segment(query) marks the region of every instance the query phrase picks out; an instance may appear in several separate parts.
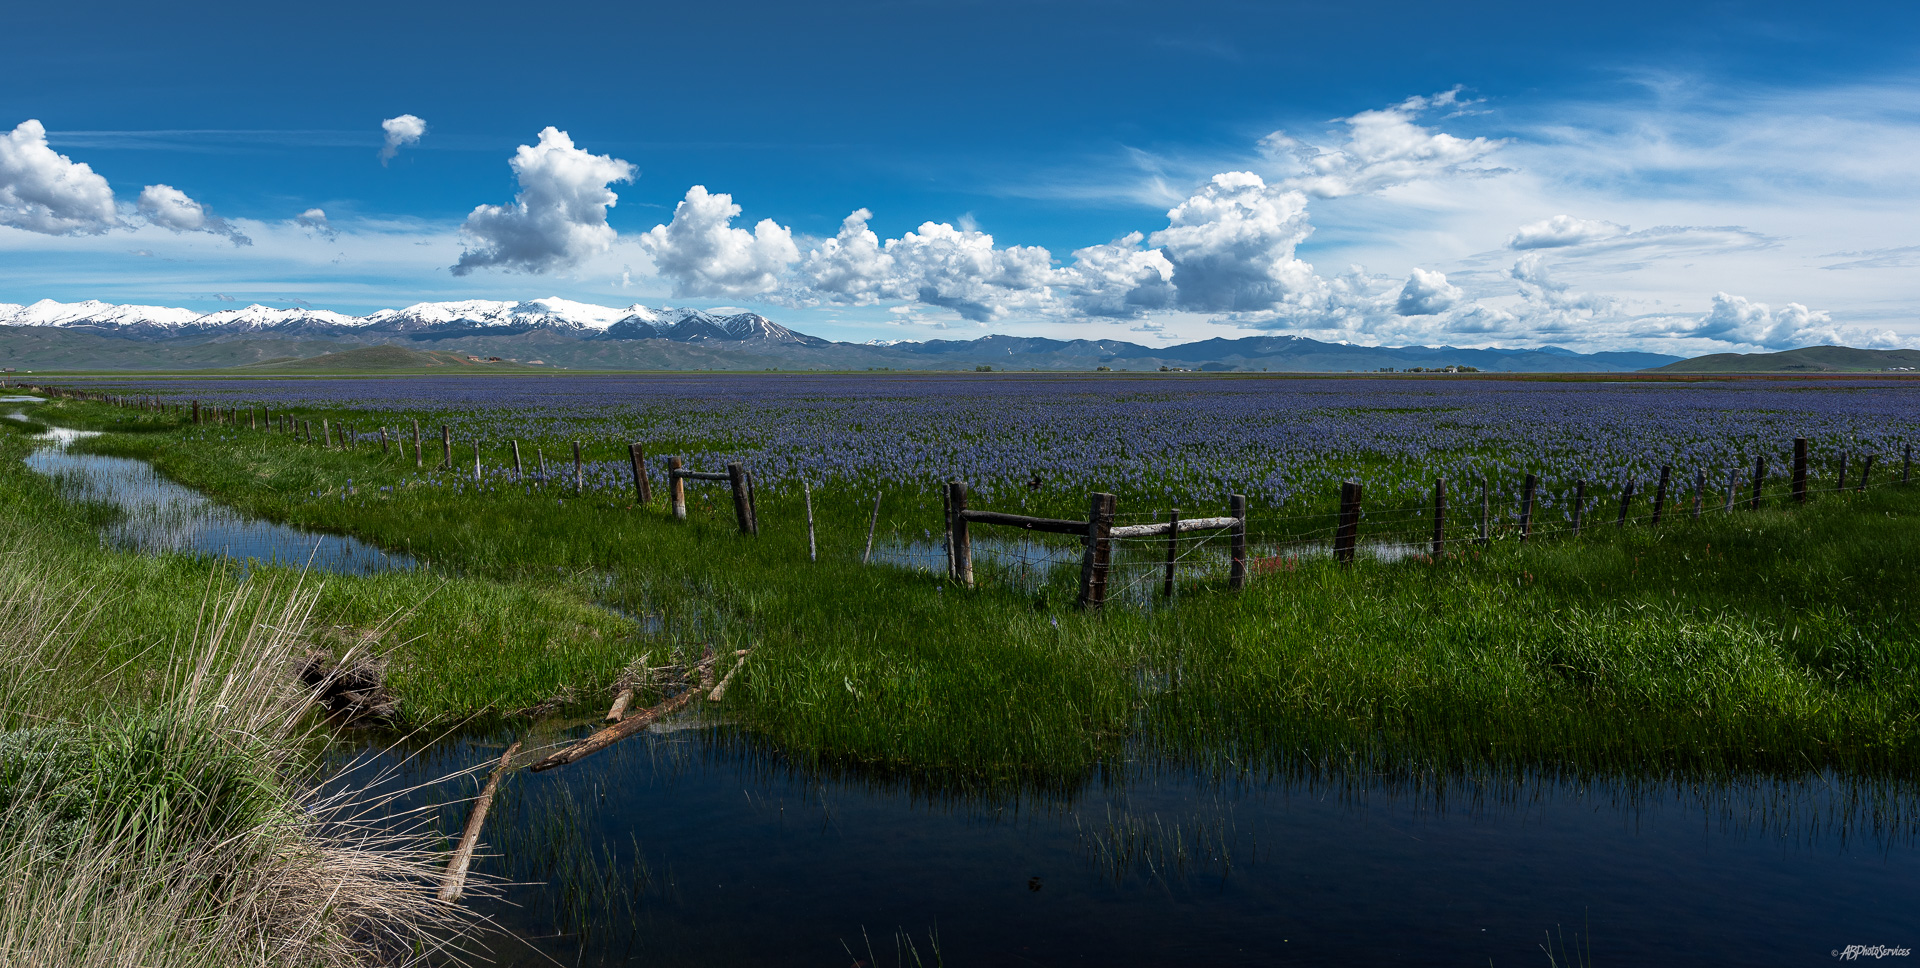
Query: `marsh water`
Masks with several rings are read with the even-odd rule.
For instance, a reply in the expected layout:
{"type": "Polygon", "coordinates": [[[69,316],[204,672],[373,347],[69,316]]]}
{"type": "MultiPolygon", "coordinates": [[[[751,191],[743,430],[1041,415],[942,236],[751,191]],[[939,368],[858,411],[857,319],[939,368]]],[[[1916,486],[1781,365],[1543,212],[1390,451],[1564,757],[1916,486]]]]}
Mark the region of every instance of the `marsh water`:
{"type": "MultiPolygon", "coordinates": [[[[495,885],[471,901],[501,930],[487,940],[488,958],[504,966],[565,965],[1506,965],[1593,964],[1802,965],[1830,963],[1851,944],[1913,948],[1920,934],[1920,862],[1911,789],[1865,790],[1823,775],[1788,781],[1584,781],[1531,777],[1401,776],[1311,768],[1275,775],[1225,765],[1209,772],[1139,758],[1045,785],[957,793],[894,777],[796,766],[735,725],[696,716],[662,726],[558,771],[512,773],[492,811],[476,874],[495,885]]],[[[145,553],[220,554],[356,574],[415,565],[349,537],[315,534],[250,518],[162,478],[143,462],[68,452],[74,431],[57,431],[29,464],[64,481],[77,498],[115,503],[126,513],[102,538],[145,553]]],[[[385,737],[348,740],[342,753],[360,763],[341,782],[358,782],[386,770],[397,787],[489,762],[515,735],[466,734],[412,750],[385,737]]],[[[408,795],[421,804],[470,797],[475,780],[465,779],[408,795]]],[[[440,828],[457,833],[466,809],[457,802],[438,810],[440,828]]],[[[594,725],[583,721],[544,741],[586,734],[594,725]]]]}
{"type": "Polygon", "coordinates": [[[111,504],[122,514],[104,529],[101,538],[113,546],[149,554],[195,553],[345,574],[366,574],[419,567],[408,555],[388,552],[350,536],[312,532],[247,515],[212,501],[196,491],[167,480],[142,460],[72,452],[70,443],[96,433],[55,427],[41,437],[47,442],[25,460],[29,468],[59,480],[70,499],[111,504]]]}

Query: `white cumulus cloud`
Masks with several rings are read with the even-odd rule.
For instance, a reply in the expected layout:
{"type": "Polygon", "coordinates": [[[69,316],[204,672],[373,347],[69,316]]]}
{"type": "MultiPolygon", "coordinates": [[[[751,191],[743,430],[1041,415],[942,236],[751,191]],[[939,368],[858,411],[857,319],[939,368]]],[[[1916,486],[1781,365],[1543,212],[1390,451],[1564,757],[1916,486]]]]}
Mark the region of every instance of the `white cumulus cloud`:
{"type": "Polygon", "coordinates": [[[195,232],[202,231],[226,236],[236,246],[252,245],[252,240],[224,219],[216,217],[208,208],[174,187],[163,184],[145,186],[137,202],[137,207],[149,223],[178,232],[195,232]]]}
{"type": "Polygon", "coordinates": [[[1522,250],[1574,246],[1618,237],[1628,232],[1629,227],[1606,221],[1582,219],[1562,214],[1521,226],[1508,240],[1508,248],[1522,250]]]}
{"type": "Polygon", "coordinates": [[[119,225],[112,192],[106,180],[84,163],[75,162],[48,147],[45,129],[40,121],[29,119],[0,139],[0,224],[48,235],[98,235],[119,225]]]}
{"type": "Polygon", "coordinates": [[[1062,274],[1060,288],[1074,310],[1088,316],[1132,318],[1149,311],[1168,309],[1174,304],[1173,265],[1161,249],[1140,247],[1144,237],[1138,231],[1108,243],[1074,250],[1075,263],[1062,274]]]}
{"type": "Polygon", "coordinates": [[[550,126],[540,132],[537,146],[521,145],[510,162],[520,189],[512,205],[477,205],[461,228],[475,247],[467,250],[452,269],[454,275],[465,275],[482,266],[534,272],[569,267],[609,250],[617,234],[607,222],[607,210],[618,202],[609,184],[629,181],[637,175],[634,166],[625,161],[576,148],[567,133],[550,126]]]}
{"type": "Polygon", "coordinates": [[[1366,111],[1341,119],[1348,127],[1348,141],[1342,146],[1320,146],[1299,141],[1282,132],[1274,132],[1261,141],[1261,147],[1272,156],[1291,155],[1299,172],[1283,181],[1281,187],[1297,189],[1315,197],[1330,198],[1375,192],[1403,184],[1448,175],[1490,175],[1506,170],[1477,165],[1504,143],[1482,137],[1465,139],[1416,124],[1414,120],[1427,111],[1462,106],[1457,89],[1429,96],[1414,96],[1388,108],[1366,111]]]}
{"type": "Polygon", "coordinates": [[[381,125],[384,133],[384,145],[379,154],[381,163],[384,167],[396,156],[401,147],[418,143],[428,128],[423,119],[410,114],[403,114],[396,117],[384,120],[381,125]]]}
{"type": "Polygon", "coordinates": [[[776,288],[786,267],[801,258],[789,229],[765,218],[750,231],[730,225],[741,210],[727,193],[709,193],[704,186],[694,185],[676,207],[671,223],[656,226],[638,240],[662,275],[674,280],[674,295],[700,297],[756,295],[776,288]]]}
{"type": "Polygon", "coordinates": [[[1404,285],[1395,306],[1395,314],[1402,316],[1428,316],[1442,313],[1459,303],[1465,298],[1465,293],[1459,288],[1448,283],[1443,273],[1415,267],[1404,285]]]}
{"type": "Polygon", "coordinates": [[[799,269],[800,280],[808,288],[835,303],[850,305],[870,305],[892,295],[893,258],[883,248],[877,235],[867,225],[873,214],[867,208],[859,208],[844,218],[837,236],[822,241],[808,252],[799,269]]]}
{"type": "Polygon", "coordinates": [[[1757,345],[1770,350],[1781,350],[1813,345],[1897,346],[1900,342],[1894,332],[1838,327],[1827,312],[1811,310],[1802,304],[1789,302],[1777,312],[1768,305],[1720,291],[1714,296],[1711,309],[1695,328],[1682,334],[1734,343],[1757,345]]]}
{"type": "Polygon", "coordinates": [[[1294,248],[1310,234],[1304,194],[1267,186],[1260,177],[1247,171],[1217,174],[1193,196],[1168,212],[1169,227],[1154,233],[1149,241],[1162,250],[1171,267],[1179,307],[1207,312],[1264,310],[1273,308],[1289,296],[1314,290],[1319,282],[1310,265],[1294,258],[1294,248]]]}
{"type": "Polygon", "coordinates": [[[1045,248],[1021,245],[996,250],[991,234],[943,223],[925,222],[918,229],[886,244],[886,252],[894,261],[894,276],[888,287],[900,297],[954,310],[966,319],[983,322],[999,318],[1018,306],[1034,306],[1048,299],[1047,287],[1052,275],[1051,256],[1045,248]]]}

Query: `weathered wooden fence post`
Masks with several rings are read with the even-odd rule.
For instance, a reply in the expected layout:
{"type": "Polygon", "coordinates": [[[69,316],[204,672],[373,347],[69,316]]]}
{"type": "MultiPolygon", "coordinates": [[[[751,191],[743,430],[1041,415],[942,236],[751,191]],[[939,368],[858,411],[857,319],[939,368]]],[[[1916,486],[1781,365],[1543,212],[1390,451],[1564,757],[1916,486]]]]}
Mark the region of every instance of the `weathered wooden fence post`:
{"type": "Polygon", "coordinates": [[[329,419],[323,417],[322,424],[322,435],[323,446],[329,449],[333,447],[333,439],[329,419]]]}
{"type": "Polygon", "coordinates": [[[1575,481],[1575,492],[1572,511],[1572,535],[1578,537],[1582,531],[1584,515],[1584,507],[1586,499],[1586,481],[1582,478],[1575,481]]]}
{"type": "Polygon", "coordinates": [[[1692,517],[1696,520],[1701,518],[1703,511],[1705,480],[1705,473],[1703,468],[1697,468],[1693,487],[1692,506],[1692,517]]]}
{"type": "Polygon", "coordinates": [[[510,442],[514,463],[514,479],[516,483],[521,483],[524,479],[522,458],[517,439],[510,442]]]}
{"type": "Polygon", "coordinates": [[[948,484],[949,530],[952,566],[949,577],[964,588],[974,588],[974,581],[969,528],[965,513],[967,509],[968,489],[966,483],[954,478],[948,484]]]}
{"type": "Polygon", "coordinates": [[[650,482],[646,474],[644,453],[641,442],[630,442],[630,459],[637,500],[642,505],[650,504],[651,500],[650,482]]]}
{"type": "Polygon", "coordinates": [[[422,438],[419,420],[415,418],[412,422],[414,453],[417,470],[423,468],[423,457],[422,438]]]}
{"type": "Polygon", "coordinates": [[[1630,504],[1638,482],[1634,479],[1629,478],[1621,496],[1616,527],[1624,527],[1629,513],[1630,504]]]}
{"type": "Polygon", "coordinates": [[[254,408],[250,405],[248,409],[249,413],[249,430],[259,430],[259,423],[254,408]]]}
{"type": "Polygon", "coordinates": [[[742,533],[757,534],[757,523],[752,502],[751,479],[744,467],[738,462],[727,464],[727,472],[733,493],[738,527],[742,533]]]}
{"type": "Polygon", "coordinates": [[[803,480],[803,497],[807,519],[809,550],[809,562],[817,562],[817,547],[814,518],[810,493],[810,483],[803,480]]]}
{"type": "Polygon", "coordinates": [[[1520,530],[1519,541],[1524,542],[1530,537],[1530,533],[1537,485],[1537,476],[1529,472],[1524,478],[1522,496],[1520,518],[1520,530]]]}
{"type": "Polygon", "coordinates": [[[192,423],[196,425],[201,424],[201,410],[199,401],[196,399],[192,401],[192,423]]]}
{"type": "Polygon", "coordinates": [[[1834,488],[1835,493],[1840,493],[1844,491],[1848,472],[1849,452],[1843,449],[1840,456],[1838,472],[1834,488]]]}
{"type": "Polygon", "coordinates": [[[1447,500],[1444,477],[1436,477],[1433,494],[1433,528],[1431,550],[1432,559],[1437,562],[1443,558],[1445,550],[1445,521],[1447,506],[1447,500]]]}
{"type": "Polygon", "coordinates": [[[1762,498],[1762,490],[1766,474],[1765,456],[1756,456],[1752,481],[1750,508],[1756,510],[1760,507],[1762,498]]]}
{"type": "Polygon", "coordinates": [[[1229,587],[1233,590],[1240,590],[1245,586],[1247,571],[1247,512],[1245,496],[1240,494],[1230,494],[1230,514],[1235,520],[1231,534],[1229,587]]]}
{"type": "Polygon", "coordinates": [[[451,444],[450,429],[448,425],[442,425],[443,462],[442,467],[450,471],[452,466],[451,461],[451,444]]]}
{"type": "Polygon", "coordinates": [[[1090,495],[1078,604],[1082,609],[1098,609],[1104,606],[1111,551],[1111,533],[1116,504],[1116,497],[1111,493],[1097,492],[1090,495]]]}
{"type": "Polygon", "coordinates": [[[1169,599],[1174,595],[1180,517],[1179,508],[1174,506],[1170,511],[1169,528],[1164,559],[1164,574],[1162,596],[1169,599]]]}
{"type": "Polygon", "coordinates": [[[1859,482],[1856,487],[1856,492],[1864,492],[1868,486],[1868,479],[1876,459],[1877,454],[1868,454],[1862,465],[1859,482]]]}
{"type": "Polygon", "coordinates": [[[668,460],[669,484],[669,495],[672,515],[675,520],[684,521],[687,517],[687,513],[684,478],[677,473],[683,466],[680,458],[671,456],[668,460]]]}
{"type": "Polygon", "coordinates": [[[1805,504],[1808,499],[1808,440],[1803,437],[1796,437],[1793,443],[1792,498],[1797,504],[1805,504]]]}
{"type": "Polygon", "coordinates": [[[480,482],[482,477],[481,454],[481,448],[477,439],[472,442],[473,458],[473,476],[476,483],[480,482]]]}
{"type": "Polygon", "coordinates": [[[544,460],[544,448],[536,445],[536,454],[540,483],[544,486],[548,484],[550,480],[549,472],[544,460]]]}
{"type": "Polygon", "coordinates": [[[1658,527],[1662,521],[1670,479],[1671,469],[1670,465],[1662,465],[1654,502],[1651,523],[1651,527],[1658,527]]]}
{"type": "Polygon", "coordinates": [[[1349,479],[1341,484],[1340,503],[1333,550],[1335,559],[1342,564],[1350,564],[1355,560],[1357,545],[1357,530],[1359,521],[1363,487],[1357,479],[1349,479]]]}
{"type": "Polygon", "coordinates": [[[384,425],[380,427],[380,438],[382,453],[384,457],[390,454],[390,444],[387,429],[384,425]]]}
{"type": "Polygon", "coordinates": [[[584,493],[584,469],[581,443],[576,439],[572,443],[574,470],[574,478],[576,497],[584,493]]]}

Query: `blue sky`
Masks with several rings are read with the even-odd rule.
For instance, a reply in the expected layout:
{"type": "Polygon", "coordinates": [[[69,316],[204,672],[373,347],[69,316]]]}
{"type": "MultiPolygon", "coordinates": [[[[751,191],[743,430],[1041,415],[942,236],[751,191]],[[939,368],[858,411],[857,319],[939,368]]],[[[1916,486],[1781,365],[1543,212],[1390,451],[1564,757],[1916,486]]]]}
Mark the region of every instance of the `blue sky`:
{"type": "Polygon", "coordinates": [[[954,3],[506,5],[377,3],[144,5],[74,2],[16,11],[1,74],[0,302],[99,299],[213,310],[251,301],[357,312],[427,300],[557,296],[595,303],[743,307],[832,338],[966,338],[993,332],[1159,342],[1273,332],[1370,342],[1710,351],[1834,342],[1913,346],[1920,223],[1913,163],[1920,140],[1915,7],[1895,4],[1612,4],[1603,14],[1542,4],[954,3]],[[382,163],[383,121],[405,116],[425,122],[382,163]]]}

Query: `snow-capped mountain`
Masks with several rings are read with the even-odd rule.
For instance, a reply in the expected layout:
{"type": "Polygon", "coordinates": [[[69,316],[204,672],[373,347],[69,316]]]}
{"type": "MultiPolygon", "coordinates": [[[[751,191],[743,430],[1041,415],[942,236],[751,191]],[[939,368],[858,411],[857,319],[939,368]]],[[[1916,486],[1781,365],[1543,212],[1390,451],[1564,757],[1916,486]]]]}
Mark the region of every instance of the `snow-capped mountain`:
{"type": "Polygon", "coordinates": [[[719,316],[698,309],[652,308],[637,304],[618,309],[551,297],[522,301],[471,300],[423,303],[356,316],[306,308],[280,309],[259,305],[204,314],[177,308],[110,304],[95,300],[68,304],[45,299],[30,305],[0,304],[0,326],[37,326],[76,329],[140,340],[181,336],[268,335],[291,336],[366,335],[376,334],[509,335],[541,329],[583,339],[667,339],[679,341],[760,341],[809,346],[827,345],[827,341],[795,332],[753,312],[719,316]]]}

